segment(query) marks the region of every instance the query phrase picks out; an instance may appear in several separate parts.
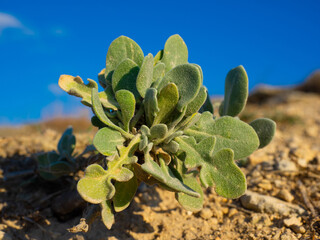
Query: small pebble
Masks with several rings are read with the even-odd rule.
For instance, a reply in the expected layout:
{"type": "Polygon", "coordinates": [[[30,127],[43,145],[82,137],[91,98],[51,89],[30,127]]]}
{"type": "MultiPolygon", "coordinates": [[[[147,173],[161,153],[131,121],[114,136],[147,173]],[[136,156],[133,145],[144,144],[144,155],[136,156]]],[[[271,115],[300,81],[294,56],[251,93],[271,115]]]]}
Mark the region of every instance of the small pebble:
{"type": "Polygon", "coordinates": [[[294,200],[294,196],[286,189],[281,189],[283,190],[280,190],[276,196],[277,197],[283,200],[288,202],[292,202],[294,200]]]}
{"type": "Polygon", "coordinates": [[[268,181],[264,181],[260,183],[259,182],[258,186],[263,189],[266,190],[271,190],[273,188],[270,182],[268,181]]]}
{"type": "Polygon", "coordinates": [[[230,218],[239,212],[238,211],[236,208],[231,208],[229,212],[228,217],[230,218]]]}
{"type": "Polygon", "coordinates": [[[293,162],[289,160],[287,160],[283,159],[285,160],[280,160],[277,165],[277,169],[281,171],[290,172],[296,172],[297,170],[296,164],[293,162]]]}
{"type": "Polygon", "coordinates": [[[200,215],[203,219],[208,219],[212,217],[213,215],[213,214],[212,210],[208,208],[205,208],[201,210],[200,215]]]}

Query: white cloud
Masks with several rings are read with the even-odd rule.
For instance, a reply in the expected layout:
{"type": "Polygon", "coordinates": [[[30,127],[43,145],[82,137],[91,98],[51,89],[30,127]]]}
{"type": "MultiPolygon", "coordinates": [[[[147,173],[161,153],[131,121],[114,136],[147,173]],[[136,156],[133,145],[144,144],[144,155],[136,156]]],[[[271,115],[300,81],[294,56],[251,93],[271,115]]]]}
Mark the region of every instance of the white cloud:
{"type": "Polygon", "coordinates": [[[34,32],[22,24],[17,18],[12,15],[2,12],[0,12],[0,35],[2,35],[3,31],[6,29],[12,28],[21,30],[24,34],[29,35],[33,35],[34,33],[34,32]]]}

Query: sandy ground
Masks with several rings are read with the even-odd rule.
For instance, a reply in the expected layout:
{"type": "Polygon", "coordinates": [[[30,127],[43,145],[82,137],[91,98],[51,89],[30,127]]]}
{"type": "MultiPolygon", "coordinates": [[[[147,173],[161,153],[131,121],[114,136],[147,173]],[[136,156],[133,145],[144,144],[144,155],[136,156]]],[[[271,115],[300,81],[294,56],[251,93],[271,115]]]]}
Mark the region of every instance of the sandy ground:
{"type": "MultiPolygon", "coordinates": [[[[247,177],[248,192],[240,199],[228,200],[217,196],[213,188],[205,190],[205,200],[204,209],[198,213],[192,213],[185,210],[175,201],[174,194],[153,186],[142,185],[129,208],[122,212],[116,214],[116,222],[111,230],[107,230],[98,218],[91,224],[87,233],[71,233],[66,230],[79,223],[83,208],[87,205],[82,203],[71,212],[60,210],[62,204],[68,200],[67,194],[74,189],[76,183],[74,178],[68,177],[55,183],[47,183],[38,178],[20,175],[14,176],[20,171],[35,169],[34,155],[40,152],[54,150],[61,133],[55,129],[64,129],[63,123],[52,129],[49,124],[14,130],[14,134],[8,130],[0,132],[0,218],[0,239],[84,239],[88,240],[117,239],[220,239],[279,239],[283,240],[302,239],[320,239],[320,221],[319,216],[320,202],[320,95],[300,92],[287,92],[269,97],[259,104],[249,104],[240,117],[247,122],[262,116],[274,119],[278,126],[275,138],[269,146],[256,152],[240,164],[247,177]]],[[[92,139],[94,132],[85,122],[85,131],[76,131],[77,143],[76,151],[80,152],[92,139]]],[[[75,201],[71,205],[76,206],[75,201]]]]}

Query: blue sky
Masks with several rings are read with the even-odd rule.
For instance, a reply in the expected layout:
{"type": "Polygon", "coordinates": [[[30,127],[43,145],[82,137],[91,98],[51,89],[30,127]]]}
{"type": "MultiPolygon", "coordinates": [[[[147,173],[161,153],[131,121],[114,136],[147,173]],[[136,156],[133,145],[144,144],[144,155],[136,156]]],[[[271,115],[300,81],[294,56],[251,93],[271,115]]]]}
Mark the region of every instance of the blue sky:
{"type": "Polygon", "coordinates": [[[26,123],[54,116],[65,115],[72,116],[84,114],[86,107],[81,105],[79,99],[63,92],[57,85],[60,74],[80,75],[83,79],[91,78],[96,80],[97,73],[104,67],[107,50],[110,43],[120,35],[125,35],[135,40],[146,54],[150,52],[154,54],[163,47],[168,36],[178,33],[183,37],[189,49],[189,62],[200,64],[204,73],[204,83],[212,95],[221,95],[224,91],[224,78],[230,69],[242,64],[248,72],[250,89],[260,83],[276,85],[287,85],[299,83],[313,71],[320,68],[320,1],[301,1],[293,0],[287,1],[255,0],[239,1],[187,1],[123,1],[50,1],[0,0],[0,77],[1,85],[0,124],[17,124],[26,123]]]}

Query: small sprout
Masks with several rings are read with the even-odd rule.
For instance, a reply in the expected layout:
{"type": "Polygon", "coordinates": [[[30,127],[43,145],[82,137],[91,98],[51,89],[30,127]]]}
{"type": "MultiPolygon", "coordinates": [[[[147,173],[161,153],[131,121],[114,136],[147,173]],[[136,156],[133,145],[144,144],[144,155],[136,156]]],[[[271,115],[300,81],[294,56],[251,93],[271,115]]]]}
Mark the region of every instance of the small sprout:
{"type": "MultiPolygon", "coordinates": [[[[76,138],[73,134],[73,130],[72,127],[68,127],[62,135],[59,141],[57,146],[58,152],[54,151],[44,153],[37,156],[38,167],[37,170],[38,173],[44,180],[51,181],[57,180],[59,178],[76,172],[80,169],[80,165],[78,161],[77,162],[77,157],[73,155],[74,150],[76,142],[76,138]]],[[[96,150],[92,145],[86,148],[83,153],[81,153],[78,157],[88,152],[96,150]]]]}
{"type": "MultiPolygon", "coordinates": [[[[224,101],[219,110],[221,116],[214,116],[213,106],[207,88],[203,85],[203,73],[199,65],[188,62],[188,51],[185,43],[179,35],[173,35],[166,42],[164,48],[155,55],[149,54],[145,56],[138,44],[129,38],[122,36],[112,42],[107,53],[106,67],[98,75],[98,80],[104,89],[99,94],[97,84],[90,80],[86,86],[79,77],[63,75],[58,82],[61,87],[70,94],[83,98],[81,102],[93,109],[92,125],[99,127],[93,142],[97,150],[106,157],[106,161],[92,164],[86,168],[85,175],[77,184],[78,193],[87,201],[93,204],[100,204],[102,219],[107,228],[111,228],[114,221],[114,212],[120,212],[129,206],[140,184],[144,182],[150,185],[156,184],[160,187],[174,192],[177,200],[186,210],[196,212],[202,209],[204,198],[202,187],[214,187],[217,194],[227,198],[237,198],[244,194],[246,187],[246,178],[234,160],[244,159],[256,150],[267,145],[271,140],[275,131],[275,123],[268,119],[259,119],[248,124],[235,117],[244,109],[248,95],[248,78],[243,66],[236,67],[229,72],[226,78],[224,101]]],[[[53,159],[58,158],[52,154],[53,159]]],[[[70,152],[68,147],[66,154],[70,152]]]]}

